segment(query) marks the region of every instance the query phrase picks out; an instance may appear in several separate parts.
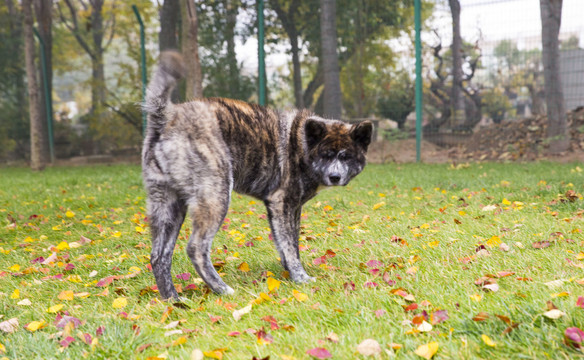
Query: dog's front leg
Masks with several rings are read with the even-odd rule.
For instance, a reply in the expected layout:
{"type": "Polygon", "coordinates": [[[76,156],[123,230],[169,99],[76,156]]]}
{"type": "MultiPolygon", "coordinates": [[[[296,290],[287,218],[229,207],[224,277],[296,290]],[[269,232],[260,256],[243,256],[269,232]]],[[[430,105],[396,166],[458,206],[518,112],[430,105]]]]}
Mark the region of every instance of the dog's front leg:
{"type": "Polygon", "coordinates": [[[288,204],[279,199],[265,201],[274,242],[280,256],[282,264],[289,273],[292,280],[296,282],[307,282],[315,279],[308,276],[300,261],[298,239],[299,235],[301,206],[297,205],[288,204]]]}

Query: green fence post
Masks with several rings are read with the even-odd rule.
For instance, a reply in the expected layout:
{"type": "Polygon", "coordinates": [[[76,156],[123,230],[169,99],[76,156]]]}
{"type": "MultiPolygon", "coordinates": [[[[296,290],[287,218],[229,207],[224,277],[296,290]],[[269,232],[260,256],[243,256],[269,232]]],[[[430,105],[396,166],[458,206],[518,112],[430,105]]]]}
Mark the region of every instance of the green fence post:
{"type": "MultiPolygon", "coordinates": [[[[140,35],[141,57],[141,66],[142,88],[142,102],[144,103],[146,95],[147,81],[146,57],[145,50],[145,40],[144,25],[138,9],[136,5],[132,5],[132,8],[135,14],[140,26],[140,35]]],[[[145,134],[147,123],[147,115],[145,111],[142,111],[143,125],[143,137],[145,134]]]]}
{"type": "Polygon", "coordinates": [[[421,0],[415,0],[415,54],[416,62],[415,71],[416,75],[415,84],[415,93],[416,115],[416,161],[421,162],[421,151],[422,129],[422,69],[421,46],[421,0]]]}
{"type": "Polygon", "coordinates": [[[264,0],[257,0],[258,22],[258,80],[259,90],[258,94],[259,98],[258,101],[260,105],[264,106],[266,101],[265,86],[266,82],[265,75],[265,63],[264,40],[264,0]]]}
{"type": "Polygon", "coordinates": [[[42,70],[43,86],[45,98],[45,108],[47,115],[47,123],[48,135],[49,147],[51,163],[55,162],[54,161],[54,148],[53,125],[52,96],[49,92],[48,76],[46,66],[45,44],[43,40],[35,27],[33,30],[34,34],[38,40],[40,45],[41,68],[42,70]]]}

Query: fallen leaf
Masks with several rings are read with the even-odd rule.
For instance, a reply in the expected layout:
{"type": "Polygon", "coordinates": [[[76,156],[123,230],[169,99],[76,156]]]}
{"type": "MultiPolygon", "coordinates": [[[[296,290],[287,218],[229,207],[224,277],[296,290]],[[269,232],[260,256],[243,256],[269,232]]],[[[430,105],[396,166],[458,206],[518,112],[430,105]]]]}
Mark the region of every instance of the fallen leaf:
{"type": "Polygon", "coordinates": [[[584,309],[584,296],[579,296],[576,303],[576,306],[581,308],[584,309]]]}
{"type": "Polygon", "coordinates": [[[308,350],[305,352],[309,355],[318,359],[327,359],[332,357],[332,355],[327,349],[323,348],[315,348],[308,350]]]}
{"type": "Polygon", "coordinates": [[[496,347],[496,343],[488,336],[482,333],[481,338],[485,344],[491,347],[496,347]]]}
{"type": "Polygon", "coordinates": [[[189,360],[203,360],[204,358],[204,353],[199,349],[195,349],[191,352],[189,360]]]}
{"type": "Polygon", "coordinates": [[[207,351],[203,352],[204,356],[209,357],[215,359],[221,360],[223,359],[223,355],[227,348],[218,348],[220,349],[216,349],[209,351],[207,351]]]}
{"type": "Polygon", "coordinates": [[[16,304],[18,305],[23,306],[28,306],[32,305],[32,302],[28,299],[24,299],[20,301],[16,304]]]}
{"type": "Polygon", "coordinates": [[[574,348],[581,349],[584,345],[584,331],[576,327],[571,327],[566,329],[564,335],[565,343],[569,346],[576,347],[574,348]]]}
{"type": "Polygon", "coordinates": [[[380,354],[382,350],[380,345],[376,340],[372,339],[364,339],[357,347],[357,353],[358,351],[361,355],[368,356],[374,356],[380,354]]]}
{"type": "Polygon", "coordinates": [[[112,304],[112,307],[117,309],[121,309],[127,306],[128,302],[126,298],[122,297],[119,297],[114,300],[112,304]]]}
{"type": "Polygon", "coordinates": [[[64,304],[58,304],[53,306],[52,306],[47,309],[47,312],[50,313],[56,313],[60,311],[64,306],[64,304]]]}
{"type": "Polygon", "coordinates": [[[415,350],[415,354],[428,360],[432,358],[436,353],[438,350],[439,346],[438,342],[430,342],[430,343],[422,345],[421,345],[415,350]]]}
{"type": "Polygon", "coordinates": [[[339,342],[339,338],[338,335],[333,332],[331,332],[326,338],[326,340],[328,340],[334,343],[338,343],[339,342]]]}
{"type": "Polygon", "coordinates": [[[294,298],[300,302],[302,302],[308,299],[308,297],[307,295],[296,290],[293,290],[293,294],[294,298]]]}
{"type": "Polygon", "coordinates": [[[232,314],[235,320],[235,321],[239,321],[243,315],[247,314],[248,313],[252,310],[252,304],[250,304],[241,309],[233,311],[233,313],[232,314]]]}
{"type": "Polygon", "coordinates": [[[479,312],[472,320],[477,322],[484,321],[488,319],[489,319],[490,315],[488,313],[484,312],[479,312]]]}
{"type": "Polygon", "coordinates": [[[11,319],[1,322],[0,323],[0,330],[6,333],[12,333],[18,329],[19,323],[18,318],[11,318],[11,319]]]}
{"type": "Polygon", "coordinates": [[[547,311],[543,315],[546,317],[552,319],[557,319],[561,317],[566,315],[565,313],[560,310],[556,309],[555,309],[547,311]]]}
{"type": "Polygon", "coordinates": [[[242,262],[238,267],[238,271],[239,270],[243,272],[248,272],[250,271],[250,267],[249,266],[246,262],[242,262]]]}
{"type": "Polygon", "coordinates": [[[278,289],[281,283],[281,282],[271,277],[268,277],[267,279],[268,291],[271,292],[272,292],[278,289]]]}
{"type": "Polygon", "coordinates": [[[431,324],[424,320],[417,328],[418,331],[423,332],[428,332],[432,330],[432,328],[433,328],[431,324]]]}
{"type": "Polygon", "coordinates": [[[26,329],[32,332],[34,332],[46,326],[47,325],[45,321],[43,320],[39,321],[33,321],[29,323],[26,327],[26,329]]]}
{"type": "Polygon", "coordinates": [[[66,291],[62,291],[58,296],[58,299],[61,300],[67,300],[69,301],[74,299],[74,292],[69,290],[64,290],[66,291]]]}
{"type": "Polygon", "coordinates": [[[436,325],[437,324],[445,321],[449,319],[448,313],[447,310],[436,310],[430,317],[430,321],[432,325],[436,325]]]}

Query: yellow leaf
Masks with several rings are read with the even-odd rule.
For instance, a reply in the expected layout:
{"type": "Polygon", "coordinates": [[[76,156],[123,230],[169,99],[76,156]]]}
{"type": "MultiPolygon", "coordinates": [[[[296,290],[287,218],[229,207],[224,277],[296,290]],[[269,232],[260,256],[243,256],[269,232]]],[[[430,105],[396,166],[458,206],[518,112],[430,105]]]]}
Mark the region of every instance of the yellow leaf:
{"type": "Polygon", "coordinates": [[[219,348],[221,349],[217,349],[210,351],[203,352],[203,354],[207,357],[215,359],[222,360],[223,358],[223,353],[228,349],[226,348],[219,348]]]}
{"type": "Polygon", "coordinates": [[[67,218],[73,218],[75,215],[75,213],[69,210],[65,213],[65,214],[67,218]]]}
{"type": "Polygon", "coordinates": [[[377,210],[382,207],[386,204],[383,200],[382,202],[377,203],[373,206],[373,210],[377,210]]]}
{"type": "Polygon", "coordinates": [[[85,298],[89,297],[91,294],[88,292],[79,292],[81,293],[76,293],[75,292],[74,297],[85,298]]]}
{"type": "Polygon", "coordinates": [[[66,291],[62,291],[58,296],[58,299],[63,300],[73,300],[74,296],[74,295],[73,291],[67,290],[66,291]]]}
{"type": "Polygon", "coordinates": [[[501,243],[500,237],[496,236],[493,236],[487,241],[487,245],[491,247],[498,247],[501,243]]]}
{"type": "Polygon", "coordinates": [[[39,321],[33,321],[26,326],[26,329],[32,332],[34,332],[46,326],[46,322],[43,320],[39,321]]]}
{"type": "Polygon", "coordinates": [[[57,245],[56,248],[61,251],[64,250],[66,250],[70,248],[67,242],[63,241],[57,245]]]}
{"type": "Polygon", "coordinates": [[[267,283],[269,292],[271,292],[278,289],[280,285],[281,282],[273,278],[269,277],[268,276],[267,283]]]}
{"type": "Polygon", "coordinates": [[[128,303],[126,298],[122,297],[115,299],[112,304],[112,307],[117,309],[121,309],[125,307],[128,303]]]}
{"type": "Polygon", "coordinates": [[[502,204],[505,205],[511,205],[511,202],[505,198],[502,200],[502,204]]]}
{"type": "Polygon", "coordinates": [[[470,296],[471,299],[477,302],[481,301],[482,300],[482,296],[479,294],[474,294],[470,296]]]}
{"type": "Polygon", "coordinates": [[[429,247],[434,248],[438,246],[439,245],[439,241],[431,241],[433,242],[428,242],[428,246],[431,246],[429,247]]]}
{"type": "Polygon", "coordinates": [[[333,208],[329,205],[327,205],[323,207],[323,209],[325,212],[333,210],[333,208]]]}
{"type": "Polygon", "coordinates": [[[300,302],[302,302],[308,299],[308,297],[307,295],[296,290],[293,290],[293,294],[294,298],[300,302]]]}
{"type": "Polygon", "coordinates": [[[582,252],[581,252],[577,255],[576,259],[577,257],[577,260],[584,260],[584,253],[582,252]]]}
{"type": "Polygon", "coordinates": [[[12,266],[7,269],[11,271],[14,272],[18,272],[20,269],[20,265],[18,264],[16,264],[12,266]]]}
{"type": "Polygon", "coordinates": [[[58,304],[53,306],[52,306],[47,309],[47,312],[50,313],[56,313],[60,311],[64,306],[64,304],[58,304]]]}
{"type": "Polygon", "coordinates": [[[496,347],[496,343],[488,336],[482,333],[481,338],[485,344],[491,347],[496,347]]]}
{"type": "Polygon", "coordinates": [[[20,293],[19,289],[15,289],[11,295],[10,298],[12,299],[16,299],[20,298],[20,293]]]}
{"type": "Polygon", "coordinates": [[[438,350],[439,346],[438,342],[430,342],[430,343],[423,345],[419,346],[415,351],[415,354],[429,360],[430,359],[431,359],[438,350]]]}
{"type": "Polygon", "coordinates": [[[185,336],[183,336],[173,341],[171,345],[174,346],[178,346],[186,343],[187,341],[187,337],[185,336]]]}
{"type": "Polygon", "coordinates": [[[565,297],[570,295],[570,293],[568,292],[562,292],[558,293],[554,293],[550,295],[554,298],[557,297],[565,297]]]}
{"type": "Polygon", "coordinates": [[[135,229],[136,232],[140,233],[144,232],[144,228],[143,228],[140,226],[136,226],[135,229]]]}
{"type": "Polygon", "coordinates": [[[0,353],[6,353],[6,349],[4,345],[0,343],[0,353]]]}
{"type": "Polygon", "coordinates": [[[238,267],[238,271],[239,270],[243,272],[249,272],[250,270],[249,265],[245,262],[241,263],[238,267]]]}

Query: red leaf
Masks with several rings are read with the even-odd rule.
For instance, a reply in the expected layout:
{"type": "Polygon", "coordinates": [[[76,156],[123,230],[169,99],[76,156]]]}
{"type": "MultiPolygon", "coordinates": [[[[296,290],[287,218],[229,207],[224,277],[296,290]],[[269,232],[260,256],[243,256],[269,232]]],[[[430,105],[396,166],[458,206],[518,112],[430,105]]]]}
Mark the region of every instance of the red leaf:
{"type": "Polygon", "coordinates": [[[100,280],[96,283],[96,287],[106,287],[112,283],[115,277],[116,276],[109,276],[100,280]]]}
{"type": "Polygon", "coordinates": [[[407,312],[409,311],[413,311],[417,309],[418,309],[418,305],[417,303],[413,303],[405,307],[404,306],[404,310],[407,312]]]}
{"type": "Polygon", "coordinates": [[[326,264],[326,256],[322,256],[317,258],[316,257],[313,261],[314,266],[315,265],[326,264]]]}
{"type": "Polygon", "coordinates": [[[325,359],[330,358],[333,356],[332,355],[327,349],[323,348],[315,348],[308,350],[305,352],[309,355],[314,357],[318,359],[325,359]]]}
{"type": "Polygon", "coordinates": [[[447,310],[438,310],[431,314],[431,324],[434,325],[445,321],[449,319],[448,313],[447,310]]]}
{"type": "Polygon", "coordinates": [[[583,309],[584,309],[584,296],[579,296],[577,300],[576,305],[577,306],[583,309]]]}
{"type": "Polygon", "coordinates": [[[366,266],[372,268],[376,268],[383,267],[383,263],[377,260],[371,260],[366,263],[366,266]]]}
{"type": "Polygon", "coordinates": [[[374,288],[380,286],[377,283],[370,281],[364,283],[364,286],[368,288],[374,288]]]}
{"type": "Polygon", "coordinates": [[[230,332],[226,335],[229,336],[235,337],[241,335],[241,333],[237,331],[233,331],[231,332],[230,332]]]}
{"type": "Polygon", "coordinates": [[[184,273],[180,274],[177,274],[176,277],[177,279],[186,281],[190,279],[191,275],[190,273],[184,273]]]}
{"type": "Polygon", "coordinates": [[[60,345],[66,348],[67,347],[76,339],[71,336],[67,336],[65,339],[59,342],[60,345]]]}
{"type": "Polygon", "coordinates": [[[385,313],[386,315],[386,311],[382,309],[378,309],[380,310],[376,310],[375,313],[376,317],[378,318],[384,315],[385,313]]]}
{"type": "Polygon", "coordinates": [[[576,327],[570,327],[565,330],[565,334],[564,335],[566,344],[573,347],[580,349],[584,344],[584,331],[576,327]]]}

